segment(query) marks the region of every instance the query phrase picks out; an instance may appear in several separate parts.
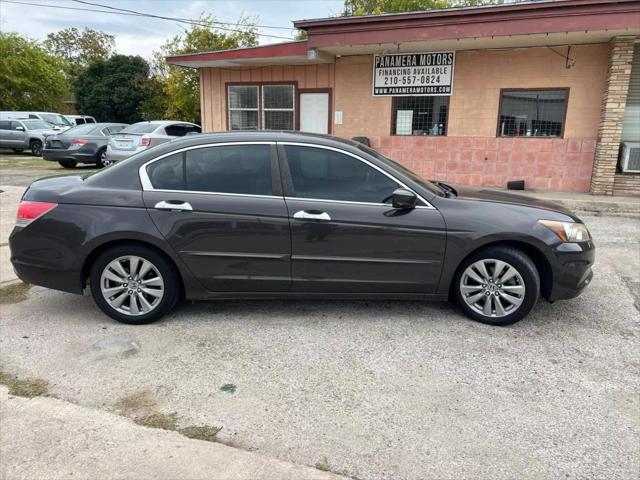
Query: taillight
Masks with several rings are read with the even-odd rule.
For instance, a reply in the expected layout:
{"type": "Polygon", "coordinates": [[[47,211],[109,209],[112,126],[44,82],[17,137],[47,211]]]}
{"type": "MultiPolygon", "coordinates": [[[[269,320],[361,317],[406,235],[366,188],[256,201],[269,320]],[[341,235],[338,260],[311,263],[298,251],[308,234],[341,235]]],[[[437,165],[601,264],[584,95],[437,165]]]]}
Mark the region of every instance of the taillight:
{"type": "Polygon", "coordinates": [[[88,141],[85,139],[80,138],[76,138],[70,143],[73,145],[85,145],[88,141]]]}
{"type": "Polygon", "coordinates": [[[32,222],[55,208],[59,204],[53,203],[26,201],[22,201],[19,206],[17,216],[16,225],[23,227],[28,225],[32,222]]]}
{"type": "Polygon", "coordinates": [[[141,146],[145,146],[145,147],[150,145],[151,139],[147,137],[142,137],[139,142],[140,147],[141,146]]]}

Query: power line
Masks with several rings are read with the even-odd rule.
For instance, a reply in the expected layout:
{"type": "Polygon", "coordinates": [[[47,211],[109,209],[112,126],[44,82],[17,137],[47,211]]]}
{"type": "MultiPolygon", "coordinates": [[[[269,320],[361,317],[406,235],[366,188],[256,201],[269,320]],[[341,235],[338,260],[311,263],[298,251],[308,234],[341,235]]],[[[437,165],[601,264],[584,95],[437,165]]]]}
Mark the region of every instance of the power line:
{"type": "MultiPolygon", "coordinates": [[[[23,5],[79,11],[85,11],[118,15],[141,17],[149,17],[172,21],[177,21],[181,23],[185,23],[196,26],[211,27],[212,25],[198,22],[194,20],[158,16],[150,14],[146,14],[141,12],[122,12],[87,8],[45,4],[13,0],[0,0],[0,2],[23,5]]],[[[293,38],[276,35],[257,33],[258,36],[270,37],[287,40],[291,40],[293,38]]],[[[292,30],[286,27],[280,27],[260,25],[254,25],[259,28],[266,28],[292,30]]],[[[242,33],[242,30],[226,28],[213,25],[216,28],[227,31],[242,33]]],[[[230,22],[222,22],[214,21],[213,24],[234,25],[238,25],[230,22]]],[[[88,2],[78,2],[93,5],[88,2]]],[[[116,8],[106,6],[104,8],[116,8]]],[[[95,6],[103,6],[95,4],[95,6]]]]}
{"type": "MultiPolygon", "coordinates": [[[[190,25],[206,27],[212,26],[198,21],[197,20],[177,18],[175,17],[170,17],[148,13],[140,12],[133,10],[127,9],[89,2],[84,0],[73,0],[74,2],[107,9],[136,15],[146,17],[185,23],[190,25]]],[[[261,34],[259,35],[288,40],[292,38],[277,35],[265,34],[261,34]]],[[[245,33],[241,30],[224,27],[215,27],[217,28],[238,33],[245,33]]],[[[214,23],[223,23],[221,22],[211,22],[214,23]]],[[[260,27],[258,24],[256,27],[260,27]]]]}

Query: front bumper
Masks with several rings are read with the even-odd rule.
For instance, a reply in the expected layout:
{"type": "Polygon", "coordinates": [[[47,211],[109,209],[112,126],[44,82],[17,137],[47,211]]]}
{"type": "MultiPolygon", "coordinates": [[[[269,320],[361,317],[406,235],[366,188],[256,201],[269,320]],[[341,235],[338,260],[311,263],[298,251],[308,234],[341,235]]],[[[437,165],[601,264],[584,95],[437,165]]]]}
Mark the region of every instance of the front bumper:
{"type": "Polygon", "coordinates": [[[548,300],[552,301],[575,298],[580,295],[583,291],[590,283],[593,277],[593,273],[592,268],[595,261],[595,247],[592,240],[586,242],[574,243],[561,243],[553,249],[555,265],[552,265],[553,277],[553,285],[551,290],[548,295],[548,300]]]}

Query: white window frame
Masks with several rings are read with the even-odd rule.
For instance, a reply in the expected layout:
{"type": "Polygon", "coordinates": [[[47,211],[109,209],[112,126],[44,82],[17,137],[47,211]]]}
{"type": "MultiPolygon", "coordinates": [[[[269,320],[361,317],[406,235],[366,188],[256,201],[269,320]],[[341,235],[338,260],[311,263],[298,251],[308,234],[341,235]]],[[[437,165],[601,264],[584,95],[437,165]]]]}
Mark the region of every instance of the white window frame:
{"type": "Polygon", "coordinates": [[[261,130],[266,130],[265,123],[266,125],[266,112],[276,111],[291,112],[292,114],[292,130],[296,130],[296,120],[295,116],[296,104],[295,99],[296,95],[295,88],[295,84],[284,83],[282,84],[275,84],[261,85],[261,103],[258,105],[261,106],[261,130]],[[264,107],[265,103],[265,95],[264,93],[265,87],[284,87],[282,86],[290,87],[292,96],[292,108],[268,108],[264,107]]]}
{"type": "MultiPolygon", "coordinates": [[[[261,130],[260,119],[260,85],[229,85],[227,88],[227,110],[228,122],[229,130],[233,130],[232,126],[231,115],[231,111],[253,111],[258,112],[258,121],[257,130],[261,130]],[[230,97],[231,89],[235,87],[252,87],[256,89],[257,108],[246,108],[230,107],[230,97]]],[[[246,130],[241,128],[240,130],[246,130]]]]}

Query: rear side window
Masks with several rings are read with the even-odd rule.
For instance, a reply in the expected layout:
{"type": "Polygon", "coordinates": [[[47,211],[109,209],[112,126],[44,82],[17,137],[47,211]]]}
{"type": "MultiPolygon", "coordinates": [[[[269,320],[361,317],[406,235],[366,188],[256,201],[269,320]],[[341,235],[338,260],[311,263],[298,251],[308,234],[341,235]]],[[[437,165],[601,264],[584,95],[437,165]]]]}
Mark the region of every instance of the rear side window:
{"type": "Polygon", "coordinates": [[[96,123],[95,119],[92,117],[89,117],[85,118],[86,123],[96,123]]]}
{"type": "Polygon", "coordinates": [[[365,163],[351,156],[330,150],[311,147],[285,145],[287,161],[292,180],[293,196],[301,198],[306,198],[373,203],[387,203],[394,190],[401,186],[384,174],[365,163]]]}
{"type": "Polygon", "coordinates": [[[154,188],[159,189],[181,190],[216,193],[227,193],[257,195],[272,195],[271,155],[269,145],[231,145],[227,146],[199,148],[187,151],[183,154],[176,154],[151,164],[147,169],[148,176],[154,188]],[[175,156],[184,156],[177,160],[175,156]]]}
{"type": "Polygon", "coordinates": [[[8,121],[0,121],[0,130],[10,130],[10,122],[8,121]]]}
{"type": "Polygon", "coordinates": [[[147,166],[147,173],[150,181],[155,189],[170,190],[185,190],[183,162],[184,163],[183,153],[179,153],[164,158],[147,166]]]}

